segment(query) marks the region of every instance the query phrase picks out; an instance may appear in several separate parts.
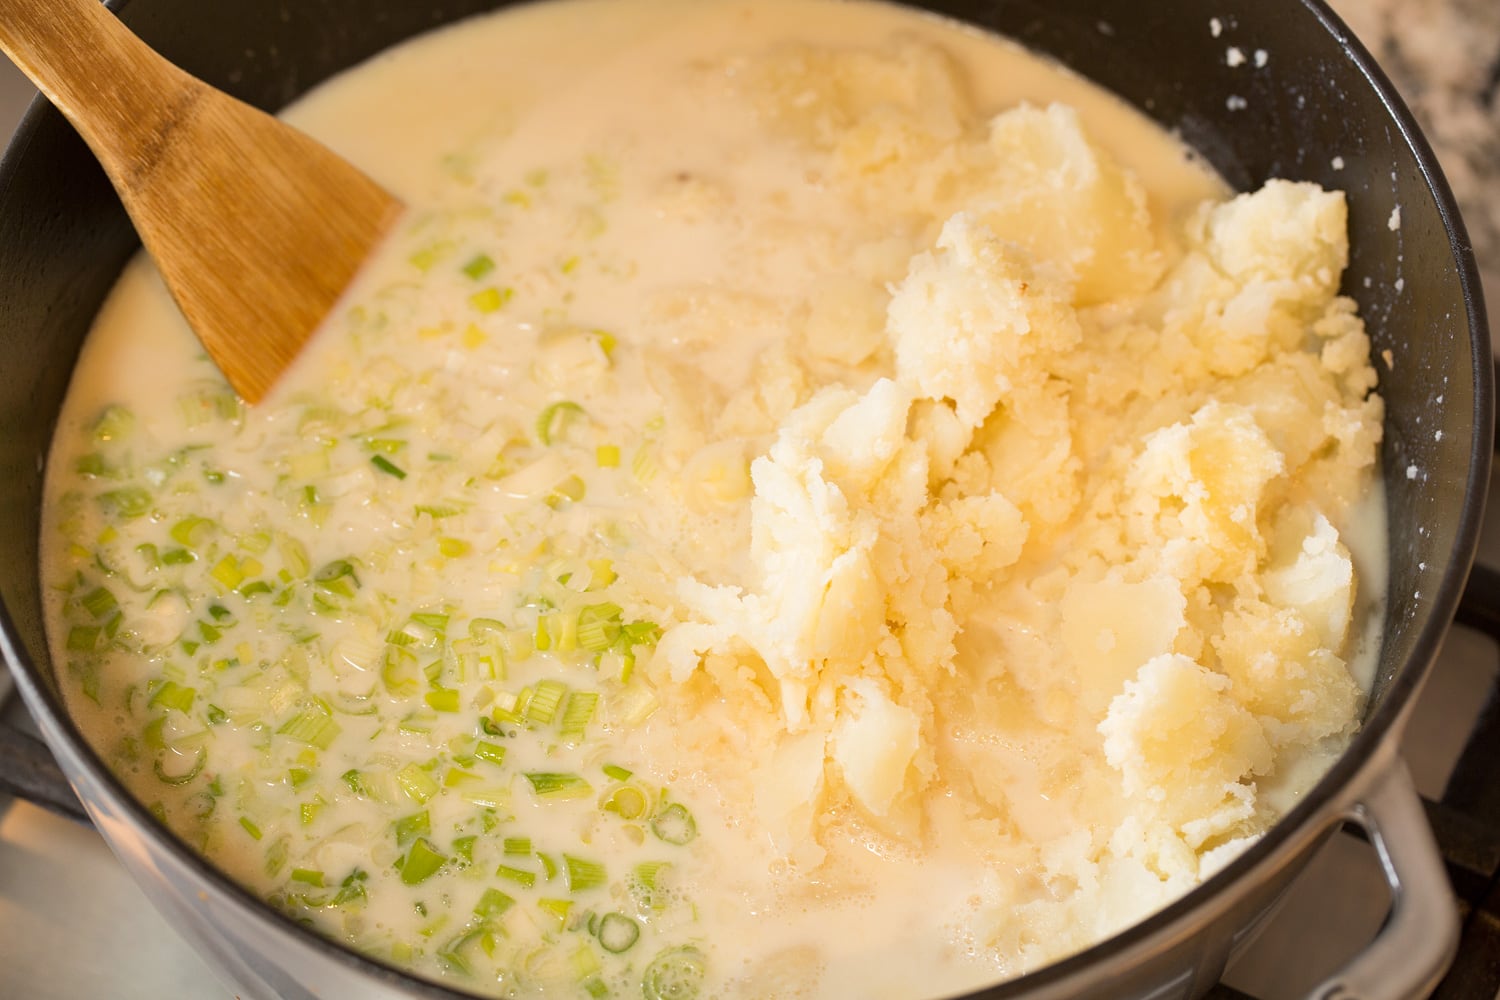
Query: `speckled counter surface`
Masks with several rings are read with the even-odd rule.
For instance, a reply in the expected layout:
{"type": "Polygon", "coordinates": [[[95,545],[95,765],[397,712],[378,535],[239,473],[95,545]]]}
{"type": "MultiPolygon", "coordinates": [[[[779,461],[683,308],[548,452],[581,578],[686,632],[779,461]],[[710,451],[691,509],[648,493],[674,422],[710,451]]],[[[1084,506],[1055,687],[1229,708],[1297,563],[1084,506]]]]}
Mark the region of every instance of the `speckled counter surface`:
{"type": "Polygon", "coordinates": [[[1386,71],[1412,110],[1433,147],[1458,200],[1475,249],[1490,310],[1492,339],[1500,345],[1500,206],[1500,0],[1331,0],[1331,4],[1386,71]]]}

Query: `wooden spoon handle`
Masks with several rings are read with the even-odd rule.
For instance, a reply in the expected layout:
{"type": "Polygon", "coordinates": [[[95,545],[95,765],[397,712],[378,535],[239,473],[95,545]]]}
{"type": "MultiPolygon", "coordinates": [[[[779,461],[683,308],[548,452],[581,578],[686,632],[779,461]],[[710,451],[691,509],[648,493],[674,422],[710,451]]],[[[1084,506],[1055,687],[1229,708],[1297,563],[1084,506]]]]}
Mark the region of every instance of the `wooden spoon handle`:
{"type": "Polygon", "coordinates": [[[250,403],[258,401],[294,359],[399,214],[401,203],[367,176],[297,130],[205,84],[167,62],[137,38],[96,0],[0,0],[0,47],[75,125],[101,162],[188,323],[236,391],[250,403]]]}
{"type": "Polygon", "coordinates": [[[0,0],[0,47],[70,121],[94,151],[118,189],[140,184],[142,174],[148,173],[174,122],[191,113],[192,106],[208,88],[158,55],[123,26],[98,0],[0,0]]]}

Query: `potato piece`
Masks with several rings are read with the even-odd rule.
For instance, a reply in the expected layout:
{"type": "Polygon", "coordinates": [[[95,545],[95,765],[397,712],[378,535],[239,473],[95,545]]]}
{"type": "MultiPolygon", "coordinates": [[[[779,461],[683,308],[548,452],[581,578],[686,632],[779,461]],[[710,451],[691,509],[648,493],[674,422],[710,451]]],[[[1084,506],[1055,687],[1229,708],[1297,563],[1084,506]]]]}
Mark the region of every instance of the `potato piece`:
{"type": "Polygon", "coordinates": [[[1187,624],[1184,614],[1186,602],[1175,578],[1155,577],[1132,584],[1116,573],[1097,581],[1075,579],[1068,588],[1060,604],[1063,643],[1079,677],[1079,701],[1088,713],[1101,717],[1114,699],[1145,662],[1170,652],[1177,633],[1187,624]]]}
{"type": "Polygon", "coordinates": [[[1075,314],[1038,283],[1025,258],[970,215],[958,214],[944,225],[935,251],[914,257],[907,277],[894,293],[888,313],[888,329],[896,354],[897,377],[931,400],[951,399],[958,418],[970,428],[978,427],[1018,383],[1037,384],[1046,378],[1045,356],[1074,346],[1081,336],[1075,314]]]}
{"type": "Polygon", "coordinates": [[[1100,726],[1107,762],[1120,773],[1125,795],[1150,813],[1177,827],[1221,814],[1244,815],[1244,796],[1251,794],[1243,782],[1270,769],[1275,758],[1259,722],[1232,697],[1230,680],[1181,655],[1169,654],[1149,660],[1114,700],[1100,726]]]}
{"type": "Polygon", "coordinates": [[[885,816],[906,782],[908,770],[919,746],[920,725],[915,713],[893,702],[875,682],[857,678],[846,686],[843,697],[844,709],[832,735],[832,756],[856,801],[874,816],[885,816]]]}
{"type": "Polygon", "coordinates": [[[1073,301],[1080,306],[1144,293],[1160,276],[1163,265],[1156,243],[1143,187],[1086,138],[1074,110],[1057,104],[1044,109],[1024,105],[995,117],[990,126],[989,147],[997,162],[976,210],[983,223],[1002,239],[1025,247],[1036,259],[1040,268],[1071,288],[1073,301]]]}

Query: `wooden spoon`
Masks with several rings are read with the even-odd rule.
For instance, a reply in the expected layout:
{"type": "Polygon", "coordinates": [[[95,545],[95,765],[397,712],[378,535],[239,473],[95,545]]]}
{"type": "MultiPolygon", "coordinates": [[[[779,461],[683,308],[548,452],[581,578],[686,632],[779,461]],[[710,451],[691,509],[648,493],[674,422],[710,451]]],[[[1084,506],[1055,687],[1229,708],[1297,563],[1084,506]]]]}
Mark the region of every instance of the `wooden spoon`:
{"type": "Polygon", "coordinates": [[[322,321],[397,215],[401,204],[361,172],[297,130],[191,77],[152,51],[95,0],[0,0],[0,47],[72,123],[97,155],[189,324],[236,391],[249,403],[260,400],[322,321]]]}

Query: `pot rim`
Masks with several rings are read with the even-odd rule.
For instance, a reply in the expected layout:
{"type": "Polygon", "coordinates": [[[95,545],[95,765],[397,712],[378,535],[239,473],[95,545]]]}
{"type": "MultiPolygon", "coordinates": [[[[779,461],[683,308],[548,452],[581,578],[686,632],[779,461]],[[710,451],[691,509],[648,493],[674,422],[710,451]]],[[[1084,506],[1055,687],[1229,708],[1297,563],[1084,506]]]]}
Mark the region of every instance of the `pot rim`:
{"type": "MultiPolygon", "coordinates": [[[[964,996],[986,1000],[1006,1000],[1039,988],[1059,986],[1096,966],[1114,963],[1189,923],[1201,922],[1205,911],[1226,909],[1234,902],[1234,887],[1258,870],[1282,865],[1303,831],[1325,825],[1348,804],[1346,791],[1374,761],[1386,740],[1398,738],[1414,696],[1425,679],[1453,619],[1477,547],[1493,448],[1495,363],[1474,253],[1455,199],[1432,150],[1394,86],[1366,49],[1323,0],[1295,0],[1311,14],[1365,78],[1415,159],[1422,180],[1433,197],[1451,249],[1463,294],[1474,377],[1473,425],[1461,516],[1439,585],[1430,600],[1410,655],[1344,752],[1295,807],[1280,818],[1266,834],[1206,880],[1146,918],[1081,951],[1026,974],[964,996]]],[[[238,910],[357,972],[433,1000],[485,1000],[486,995],[424,977],[304,927],[208,862],[138,802],[100,759],[59,700],[18,637],[9,608],[0,599],[0,649],[27,704],[49,736],[64,741],[54,752],[92,778],[138,831],[205,880],[238,910]]],[[[10,174],[44,120],[59,114],[42,95],[33,101],[0,161],[0,178],[10,174]]],[[[130,6],[130,0],[107,0],[106,6],[117,14],[130,6]]]]}

